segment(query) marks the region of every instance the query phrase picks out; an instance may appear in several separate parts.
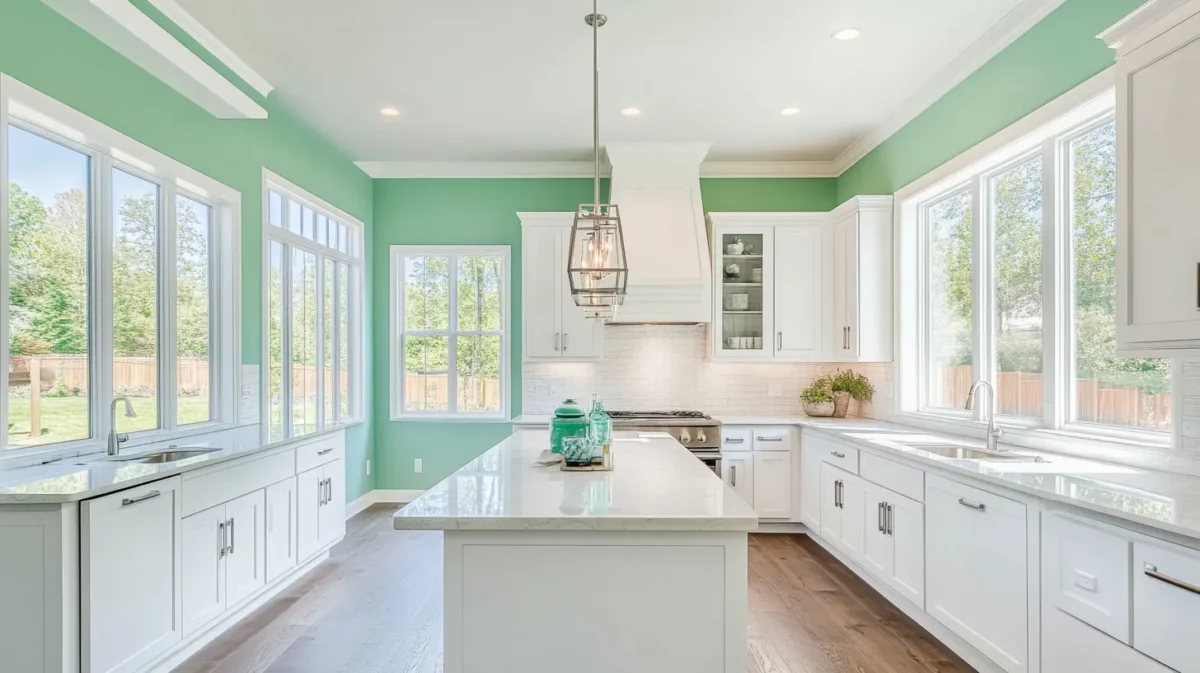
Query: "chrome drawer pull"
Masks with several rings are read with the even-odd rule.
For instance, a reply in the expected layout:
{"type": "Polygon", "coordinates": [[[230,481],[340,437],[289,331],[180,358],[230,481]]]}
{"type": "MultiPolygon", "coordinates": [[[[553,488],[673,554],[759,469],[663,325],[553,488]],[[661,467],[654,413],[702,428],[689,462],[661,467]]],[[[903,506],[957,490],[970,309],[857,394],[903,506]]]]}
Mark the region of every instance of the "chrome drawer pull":
{"type": "Polygon", "coordinates": [[[885,534],[894,535],[894,509],[892,504],[886,504],[885,513],[885,534]]]}
{"type": "Polygon", "coordinates": [[[963,506],[977,510],[982,512],[986,510],[986,505],[983,503],[975,503],[967,500],[963,498],[959,498],[958,503],[963,506]]]}
{"type": "Polygon", "coordinates": [[[759,441],[763,441],[778,442],[782,441],[782,437],[768,437],[758,436],[756,439],[759,441]]]}
{"type": "Polygon", "coordinates": [[[843,459],[846,457],[844,453],[833,451],[835,452],[831,452],[831,455],[838,458],[843,459]]]}
{"type": "Polygon", "coordinates": [[[163,493],[157,490],[153,490],[145,494],[145,495],[134,498],[124,498],[122,501],[122,506],[128,506],[160,497],[163,493]]]}
{"type": "Polygon", "coordinates": [[[228,553],[232,555],[235,553],[235,542],[236,538],[235,531],[235,518],[230,518],[227,525],[227,529],[229,532],[229,540],[228,553]]]}
{"type": "Polygon", "coordinates": [[[736,466],[731,466],[731,487],[736,487],[736,466]]]}
{"type": "Polygon", "coordinates": [[[744,443],[744,438],[736,438],[726,437],[725,440],[727,443],[731,443],[736,444],[744,443]]]}
{"type": "Polygon", "coordinates": [[[884,503],[880,502],[877,506],[877,528],[879,532],[885,532],[884,515],[884,503]]]}
{"type": "Polygon", "coordinates": [[[1184,590],[1194,594],[1200,595],[1200,586],[1194,585],[1158,572],[1157,567],[1150,564],[1145,564],[1144,573],[1147,576],[1184,590]]]}
{"type": "Polygon", "coordinates": [[[228,550],[226,528],[226,522],[220,522],[218,526],[220,539],[219,557],[223,557],[226,556],[228,550]]]}
{"type": "Polygon", "coordinates": [[[318,456],[323,456],[328,454],[333,451],[332,447],[316,452],[318,456]]]}

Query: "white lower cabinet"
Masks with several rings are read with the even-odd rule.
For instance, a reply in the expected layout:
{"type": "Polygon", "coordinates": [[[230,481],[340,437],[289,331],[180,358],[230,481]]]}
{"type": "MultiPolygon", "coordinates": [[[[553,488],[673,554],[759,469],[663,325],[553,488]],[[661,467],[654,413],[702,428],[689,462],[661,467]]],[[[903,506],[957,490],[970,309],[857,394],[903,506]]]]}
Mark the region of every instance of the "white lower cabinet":
{"type": "Polygon", "coordinates": [[[1022,673],[1028,670],[1028,575],[1026,505],[928,473],[926,480],[926,610],[932,616],[1010,673],[1022,673]]]}
{"type": "Polygon", "coordinates": [[[344,471],[340,459],[297,474],[297,557],[299,562],[305,561],[344,535],[345,525],[344,471]]]}
{"type": "Polygon", "coordinates": [[[822,451],[809,445],[809,441],[806,436],[800,455],[800,508],[799,519],[813,532],[821,531],[822,482],[821,473],[822,457],[822,451]]]}
{"type": "Polygon", "coordinates": [[[721,459],[723,480],[748,504],[754,507],[754,460],[752,451],[723,453],[721,459]]]}
{"type": "Polygon", "coordinates": [[[167,651],[182,639],[179,581],[181,569],[180,538],[177,534],[180,517],[180,477],[173,477],[83,502],[80,513],[81,673],[113,673],[137,670],[167,651]]]}
{"type": "Polygon", "coordinates": [[[753,503],[755,509],[761,519],[789,519],[792,515],[792,455],[790,451],[754,451],[753,456],[753,503]]]}
{"type": "Polygon", "coordinates": [[[251,595],[265,585],[264,541],[264,519],[265,493],[262,489],[193,515],[182,521],[183,555],[183,635],[190,635],[251,595]]]}
{"type": "Polygon", "coordinates": [[[1200,642],[1185,625],[1196,625],[1200,616],[1200,552],[1165,543],[1159,544],[1139,541],[1134,543],[1133,558],[1133,644],[1136,649],[1183,673],[1200,673],[1200,642]]]}
{"type": "Polygon", "coordinates": [[[821,528],[823,537],[852,558],[857,559],[861,556],[864,544],[865,512],[865,498],[863,482],[856,476],[827,463],[821,463],[821,494],[822,498],[821,515],[821,528]]]}
{"type": "Polygon", "coordinates": [[[922,504],[864,480],[863,485],[866,520],[862,558],[863,564],[869,571],[918,606],[924,608],[924,508],[922,504]]]}
{"type": "Polygon", "coordinates": [[[1042,673],[1171,673],[1172,670],[1056,608],[1050,608],[1044,611],[1042,619],[1042,673]]]}
{"type": "Polygon", "coordinates": [[[265,547],[266,581],[272,581],[296,565],[295,531],[296,527],[296,480],[294,477],[269,486],[266,490],[265,531],[265,547]]]}

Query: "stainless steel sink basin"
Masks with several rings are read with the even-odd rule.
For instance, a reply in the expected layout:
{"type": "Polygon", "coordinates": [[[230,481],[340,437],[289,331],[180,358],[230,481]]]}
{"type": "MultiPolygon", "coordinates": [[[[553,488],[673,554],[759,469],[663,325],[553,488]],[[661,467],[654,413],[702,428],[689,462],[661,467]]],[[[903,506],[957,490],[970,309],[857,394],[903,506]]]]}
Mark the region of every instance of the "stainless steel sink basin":
{"type": "Polygon", "coordinates": [[[157,464],[174,462],[219,451],[219,448],[204,448],[184,449],[175,448],[164,450],[137,454],[121,455],[103,458],[103,462],[115,462],[157,464]]]}
{"type": "Polygon", "coordinates": [[[1030,462],[1044,462],[1042,457],[1014,453],[1006,451],[991,451],[973,447],[945,444],[907,444],[908,447],[949,458],[987,461],[1030,462]]]}

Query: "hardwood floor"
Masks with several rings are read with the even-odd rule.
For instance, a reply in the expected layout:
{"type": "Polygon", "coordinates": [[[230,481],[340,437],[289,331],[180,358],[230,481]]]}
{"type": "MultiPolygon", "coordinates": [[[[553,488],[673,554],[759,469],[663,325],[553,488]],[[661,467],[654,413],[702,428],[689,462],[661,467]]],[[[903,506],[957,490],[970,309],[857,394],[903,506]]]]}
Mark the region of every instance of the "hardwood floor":
{"type": "MultiPolygon", "coordinates": [[[[346,539],[335,548],[329,560],[177,668],[178,673],[421,673],[441,671],[441,534],[436,532],[404,532],[391,529],[392,505],[376,505],[348,521],[346,539]]],[[[749,644],[748,670],[754,673],[894,673],[967,672],[973,670],[876,593],[810,539],[799,535],[752,535],[750,539],[749,644]]]]}

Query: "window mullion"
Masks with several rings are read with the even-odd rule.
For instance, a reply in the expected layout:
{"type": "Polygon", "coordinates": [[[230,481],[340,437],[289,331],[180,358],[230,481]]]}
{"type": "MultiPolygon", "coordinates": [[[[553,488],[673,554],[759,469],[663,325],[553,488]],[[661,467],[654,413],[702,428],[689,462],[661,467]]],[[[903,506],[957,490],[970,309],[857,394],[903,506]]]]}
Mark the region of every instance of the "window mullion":
{"type": "Polygon", "coordinates": [[[457,336],[456,331],[458,327],[457,320],[457,257],[453,255],[448,255],[448,278],[449,300],[448,305],[449,309],[448,324],[449,328],[448,351],[448,370],[447,374],[448,382],[448,393],[447,412],[452,413],[457,413],[457,336]]]}
{"type": "Polygon", "coordinates": [[[1068,419],[1067,406],[1070,400],[1069,390],[1071,361],[1069,354],[1072,303],[1070,299],[1070,251],[1067,177],[1060,142],[1052,138],[1043,143],[1043,316],[1043,418],[1046,428],[1060,428],[1068,419]]]}
{"type": "Polygon", "coordinates": [[[158,238],[159,254],[159,268],[157,276],[159,307],[157,359],[159,363],[158,381],[159,387],[159,425],[163,430],[173,431],[177,425],[177,403],[178,399],[177,370],[177,306],[175,301],[177,284],[177,189],[169,183],[163,186],[158,238]]]}
{"type": "Polygon", "coordinates": [[[292,347],[293,334],[292,307],[293,272],[292,267],[292,249],[290,245],[282,244],[280,289],[281,293],[281,323],[280,327],[281,343],[282,406],[282,438],[289,438],[293,436],[293,373],[294,369],[292,347]]]}
{"type": "Polygon", "coordinates": [[[92,390],[90,394],[91,422],[94,439],[103,442],[109,432],[113,431],[109,406],[114,396],[113,389],[113,277],[112,160],[105,155],[94,156],[94,170],[92,184],[95,191],[91,200],[93,221],[90,281],[93,312],[89,317],[89,359],[92,364],[92,390]]]}
{"type": "MultiPolygon", "coordinates": [[[[973,325],[972,371],[974,380],[985,380],[995,385],[994,367],[992,299],[992,246],[984,191],[986,182],[983,176],[975,176],[971,184],[973,224],[972,263],[973,325]]],[[[982,406],[977,404],[972,417],[981,421],[988,411],[982,406]]],[[[996,399],[989,402],[996,407],[996,399]]]]}
{"type": "Polygon", "coordinates": [[[333,332],[333,337],[331,353],[332,361],[331,365],[333,373],[333,400],[332,405],[334,422],[342,421],[341,410],[341,371],[340,346],[342,337],[340,328],[342,308],[339,301],[341,290],[340,274],[339,272],[340,264],[335,261],[333,265],[333,277],[331,281],[332,302],[333,314],[330,324],[333,332]]]}
{"type": "Polygon", "coordinates": [[[324,330],[325,287],[324,282],[324,258],[320,255],[316,255],[315,330],[315,338],[317,357],[314,363],[316,370],[316,401],[317,429],[323,429],[325,425],[325,413],[324,398],[327,393],[325,389],[325,362],[324,358],[326,353],[324,341],[327,336],[324,330]]]}
{"type": "MultiPolygon", "coordinates": [[[[3,315],[3,319],[0,323],[0,344],[11,344],[10,335],[10,314],[9,271],[11,264],[9,234],[9,208],[8,149],[8,135],[7,104],[0,100],[0,202],[6,205],[0,209],[0,255],[4,255],[0,264],[0,311],[3,315]]],[[[0,452],[9,447],[7,430],[11,404],[6,403],[0,406],[0,452]]],[[[9,391],[8,366],[0,368],[0,389],[9,391]]],[[[6,347],[7,351],[6,356],[11,357],[11,347],[6,347]]],[[[31,388],[31,394],[36,394],[31,388]]]]}

